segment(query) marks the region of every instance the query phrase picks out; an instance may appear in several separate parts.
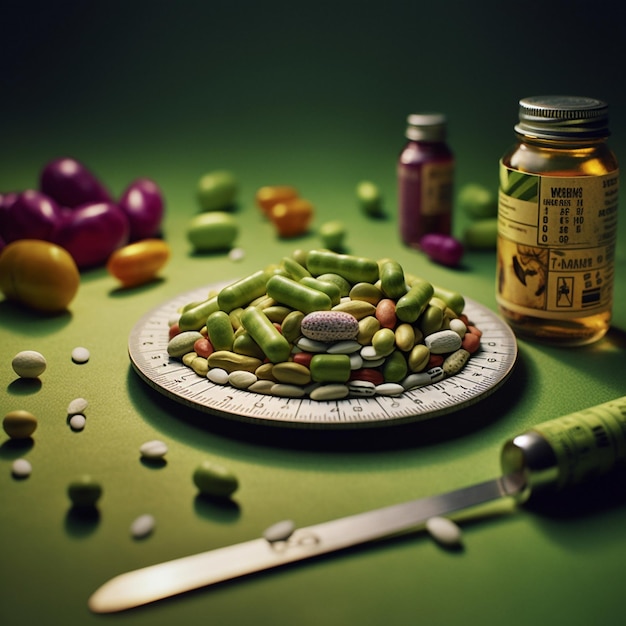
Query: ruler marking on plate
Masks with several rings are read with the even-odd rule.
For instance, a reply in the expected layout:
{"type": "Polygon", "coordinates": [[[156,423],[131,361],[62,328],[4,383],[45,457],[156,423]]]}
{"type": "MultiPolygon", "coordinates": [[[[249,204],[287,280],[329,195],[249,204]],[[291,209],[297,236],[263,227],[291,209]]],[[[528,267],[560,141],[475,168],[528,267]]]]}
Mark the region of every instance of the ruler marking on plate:
{"type": "Polygon", "coordinates": [[[476,402],[493,392],[505,382],[513,369],[517,356],[517,344],[513,332],[495,313],[479,303],[466,299],[466,314],[482,332],[481,349],[473,355],[460,373],[437,383],[411,390],[399,396],[350,397],[343,400],[327,401],[315,401],[308,398],[286,398],[254,393],[232,387],[214,384],[167,354],[169,320],[176,311],[189,302],[205,300],[210,290],[216,290],[229,283],[218,283],[182,294],[147,313],[134,326],[129,335],[128,350],[133,368],[147,384],[168,397],[203,412],[229,418],[303,426],[340,427],[392,423],[397,420],[403,421],[425,419],[445,414],[476,402]]]}

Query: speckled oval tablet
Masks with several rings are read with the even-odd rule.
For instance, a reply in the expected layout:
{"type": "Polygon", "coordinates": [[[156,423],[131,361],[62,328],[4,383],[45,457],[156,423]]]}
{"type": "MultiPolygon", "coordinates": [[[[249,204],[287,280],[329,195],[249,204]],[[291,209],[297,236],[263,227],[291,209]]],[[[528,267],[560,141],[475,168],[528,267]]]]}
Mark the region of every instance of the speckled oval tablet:
{"type": "Polygon", "coordinates": [[[348,313],[340,311],[315,311],[308,314],[302,319],[301,326],[301,332],[306,337],[318,341],[337,341],[352,340],[357,336],[359,328],[358,322],[354,316],[348,313]]]}

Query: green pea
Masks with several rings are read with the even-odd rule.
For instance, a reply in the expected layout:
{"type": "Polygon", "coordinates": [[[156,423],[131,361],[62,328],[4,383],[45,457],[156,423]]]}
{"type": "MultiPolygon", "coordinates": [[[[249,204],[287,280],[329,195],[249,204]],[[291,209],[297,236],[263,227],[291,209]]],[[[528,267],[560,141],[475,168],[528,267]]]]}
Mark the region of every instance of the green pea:
{"type": "Polygon", "coordinates": [[[103,491],[101,484],[88,475],[84,475],[69,484],[68,489],[68,496],[73,505],[77,507],[94,507],[102,495],[103,491]]]}
{"type": "Polygon", "coordinates": [[[209,339],[215,350],[231,350],[233,346],[234,336],[234,330],[229,315],[225,312],[220,310],[213,313],[208,317],[206,325],[209,339]]]}
{"type": "Polygon", "coordinates": [[[193,474],[193,482],[201,493],[205,495],[222,498],[228,498],[238,489],[239,482],[236,476],[227,468],[217,463],[210,461],[203,461],[195,470],[193,474]]]}
{"type": "Polygon", "coordinates": [[[334,382],[339,383],[348,381],[351,373],[351,365],[349,356],[345,354],[315,354],[311,360],[310,367],[312,380],[316,382],[334,382]]]}
{"type": "Polygon", "coordinates": [[[421,317],[419,324],[420,329],[425,337],[435,332],[439,331],[442,327],[444,315],[442,309],[436,306],[429,305],[424,312],[421,317]]]}
{"type": "Polygon", "coordinates": [[[217,296],[213,296],[207,300],[194,306],[183,313],[179,319],[179,327],[181,331],[195,330],[199,330],[205,325],[208,318],[211,314],[219,309],[218,300],[217,296]]]}
{"type": "Polygon", "coordinates": [[[495,249],[497,244],[497,232],[498,228],[497,223],[497,218],[488,218],[475,221],[466,228],[464,235],[464,240],[467,247],[473,249],[478,249],[482,250],[495,249]]]}
{"type": "Polygon", "coordinates": [[[360,282],[368,282],[373,283],[377,281],[379,277],[379,270],[377,262],[371,259],[333,252],[326,250],[311,250],[307,257],[307,267],[313,276],[318,276],[325,273],[334,273],[338,274],[353,284],[360,282]]]}
{"type": "Polygon", "coordinates": [[[286,305],[303,312],[308,313],[319,310],[330,310],[332,305],[330,297],[324,292],[309,287],[286,277],[275,275],[267,281],[267,294],[278,302],[286,305]]]}
{"type": "Polygon", "coordinates": [[[319,278],[305,277],[298,282],[308,287],[324,292],[330,297],[332,307],[340,302],[341,296],[339,287],[334,283],[327,281],[320,280],[319,278]]]}
{"type": "Polygon", "coordinates": [[[383,375],[385,382],[400,382],[405,378],[408,372],[407,362],[404,356],[401,352],[396,350],[387,357],[383,366],[383,375]]]}
{"type": "Polygon", "coordinates": [[[301,322],[305,315],[302,311],[295,310],[286,316],[281,325],[281,331],[283,335],[289,342],[294,343],[301,335],[301,322]]]}
{"type": "Polygon", "coordinates": [[[395,261],[385,261],[380,268],[380,276],[381,288],[384,294],[389,298],[398,299],[407,293],[406,282],[403,269],[401,265],[395,261]]]}
{"type": "Polygon", "coordinates": [[[317,276],[317,280],[328,282],[335,284],[339,289],[340,293],[340,297],[344,297],[348,295],[350,291],[351,287],[350,283],[346,279],[339,275],[334,273],[325,273],[317,276]]]}
{"type": "Polygon", "coordinates": [[[290,344],[263,312],[255,307],[250,307],[244,311],[241,317],[241,321],[243,326],[254,340],[260,347],[268,359],[274,363],[288,360],[291,350],[290,344]]]}
{"type": "Polygon", "coordinates": [[[197,189],[197,197],[200,207],[203,211],[217,211],[231,208],[235,202],[238,190],[237,180],[232,172],[225,170],[217,170],[204,175],[199,179],[197,189]]]}
{"type": "Polygon", "coordinates": [[[457,197],[457,203],[460,209],[466,213],[469,217],[481,219],[493,217],[497,215],[497,195],[489,189],[481,185],[474,183],[468,183],[461,188],[457,197]]]}
{"type": "Polygon", "coordinates": [[[358,183],[356,189],[356,193],[357,203],[362,212],[369,217],[380,217],[384,216],[383,201],[382,195],[377,185],[370,181],[365,180],[358,183]]]}
{"type": "Polygon", "coordinates": [[[335,251],[341,250],[343,247],[346,234],[346,229],[344,224],[336,219],[322,224],[319,229],[319,234],[323,247],[335,251]]]}
{"type": "Polygon", "coordinates": [[[187,238],[192,245],[195,251],[200,253],[227,250],[231,248],[235,241],[239,233],[238,223],[232,215],[219,211],[208,213],[201,213],[192,218],[187,229],[187,238]]]}
{"type": "Polygon", "coordinates": [[[219,293],[217,297],[219,308],[227,313],[236,308],[248,306],[255,299],[262,296],[266,293],[266,286],[269,276],[269,272],[265,270],[260,270],[223,288],[219,293]]]}
{"type": "Polygon", "coordinates": [[[408,292],[399,299],[396,304],[396,315],[399,320],[411,323],[416,321],[426,308],[434,292],[433,286],[426,281],[420,280],[415,280],[412,284],[408,292]]]}
{"type": "Polygon", "coordinates": [[[395,332],[389,328],[381,328],[373,335],[371,343],[378,355],[387,356],[393,351],[395,344],[395,332]]]}

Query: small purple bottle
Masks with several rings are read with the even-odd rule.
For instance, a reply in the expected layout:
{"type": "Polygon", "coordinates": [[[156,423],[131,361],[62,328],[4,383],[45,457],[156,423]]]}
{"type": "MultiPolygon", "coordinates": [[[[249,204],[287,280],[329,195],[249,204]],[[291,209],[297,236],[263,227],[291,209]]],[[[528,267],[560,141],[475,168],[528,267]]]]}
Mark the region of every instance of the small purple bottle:
{"type": "Polygon", "coordinates": [[[446,142],[446,133],[447,125],[445,115],[438,113],[409,114],[406,135],[408,140],[400,155],[397,168],[399,215],[399,226],[401,239],[408,246],[418,249],[422,236],[431,233],[451,234],[454,164],[454,156],[446,142]]]}

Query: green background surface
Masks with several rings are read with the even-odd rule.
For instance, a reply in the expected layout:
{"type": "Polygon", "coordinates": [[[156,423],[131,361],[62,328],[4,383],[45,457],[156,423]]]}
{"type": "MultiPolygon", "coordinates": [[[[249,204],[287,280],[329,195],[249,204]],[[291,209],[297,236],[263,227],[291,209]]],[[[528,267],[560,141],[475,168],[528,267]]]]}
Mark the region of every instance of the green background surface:
{"type": "MultiPolygon", "coordinates": [[[[159,183],[168,204],[164,233],[174,252],[160,282],[123,292],[103,268],[83,273],[80,291],[66,315],[47,319],[0,301],[0,410],[28,409],[40,418],[33,445],[25,450],[0,441],[0,621],[8,626],[27,624],[323,624],[611,624],[622,618],[626,510],[623,476],[540,508],[517,509],[504,501],[465,518],[463,551],[443,551],[422,533],[209,589],[122,614],[96,617],[88,612],[86,599],[105,579],[130,569],[252,538],[275,521],[291,517],[301,526],[467,485],[497,475],[499,447],[505,439],[541,421],[624,395],[626,220],[620,223],[613,327],[605,339],[594,346],[568,351],[519,340],[519,362],[505,387],[481,403],[444,418],[403,427],[330,434],[259,428],[212,419],[163,398],[132,372],[126,352],[129,330],[143,314],[182,292],[201,285],[245,275],[281,258],[296,247],[317,247],[315,227],[335,216],[349,224],[348,250],[376,257],[393,256],[411,271],[460,291],[494,310],[494,253],[468,253],[460,271],[440,268],[398,243],[394,162],[402,146],[407,113],[437,109],[449,115],[451,145],[457,157],[457,184],[474,181],[496,188],[498,159],[512,141],[518,98],[549,92],[601,97],[611,104],[614,151],[623,159],[626,152],[626,97],[623,90],[624,28],[609,2],[439,2],[240,3],[103,2],[9,3],[4,10],[0,116],[0,191],[34,188],[43,163],[58,156],[74,156],[95,171],[117,196],[134,177],[149,176],[159,183]],[[217,168],[233,169],[241,183],[237,216],[245,258],[236,264],[224,256],[192,256],[184,234],[189,220],[197,211],[194,190],[200,175],[217,168]],[[294,184],[317,208],[312,235],[299,241],[279,241],[253,204],[254,191],[263,184],[294,184]],[[205,458],[221,461],[238,474],[241,485],[231,509],[198,500],[190,475],[205,458]],[[105,486],[98,519],[88,523],[71,515],[65,490],[70,480],[87,471],[105,486]],[[354,186],[365,177],[376,181],[385,193],[389,219],[372,223],[355,209],[354,186]],[[21,384],[10,367],[11,356],[23,349],[39,349],[49,360],[40,385],[21,384]],[[155,437],[169,443],[166,465],[154,468],[139,461],[138,446],[155,437]],[[65,408],[77,395],[89,399],[86,430],[74,434],[66,424],[65,408]],[[156,516],[156,532],[143,542],[130,539],[129,522],[144,512],[156,516]],[[35,471],[26,481],[12,478],[9,465],[18,456],[29,458],[35,471]],[[77,345],[88,346],[93,357],[85,366],[72,363],[69,352],[77,345]]],[[[465,219],[457,211],[454,231],[461,234],[465,219]]]]}

